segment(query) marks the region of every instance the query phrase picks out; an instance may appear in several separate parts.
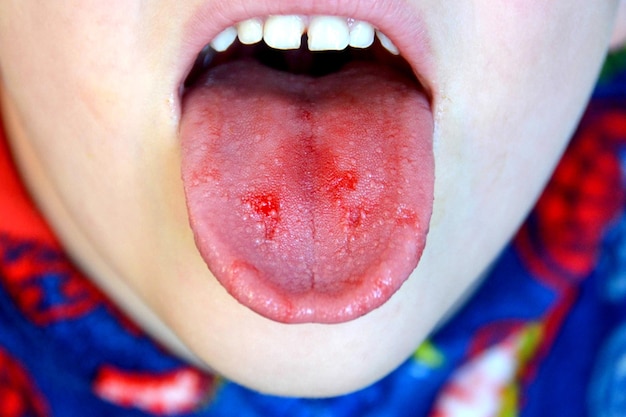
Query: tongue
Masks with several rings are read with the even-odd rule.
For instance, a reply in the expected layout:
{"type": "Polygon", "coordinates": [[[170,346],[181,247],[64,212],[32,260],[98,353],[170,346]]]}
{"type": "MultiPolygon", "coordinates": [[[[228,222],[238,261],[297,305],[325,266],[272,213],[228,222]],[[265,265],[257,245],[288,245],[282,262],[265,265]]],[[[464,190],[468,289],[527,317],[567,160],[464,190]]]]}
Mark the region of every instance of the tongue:
{"type": "Polygon", "coordinates": [[[190,220],[198,249],[216,278],[236,300],[269,319],[287,323],[309,322],[336,323],[357,318],[386,302],[415,268],[424,247],[433,203],[434,163],[432,151],[433,122],[429,102],[413,81],[386,67],[370,63],[352,63],[341,71],[318,79],[274,70],[255,63],[238,61],[212,69],[200,86],[193,88],[185,98],[182,125],[182,173],[190,220]]]}

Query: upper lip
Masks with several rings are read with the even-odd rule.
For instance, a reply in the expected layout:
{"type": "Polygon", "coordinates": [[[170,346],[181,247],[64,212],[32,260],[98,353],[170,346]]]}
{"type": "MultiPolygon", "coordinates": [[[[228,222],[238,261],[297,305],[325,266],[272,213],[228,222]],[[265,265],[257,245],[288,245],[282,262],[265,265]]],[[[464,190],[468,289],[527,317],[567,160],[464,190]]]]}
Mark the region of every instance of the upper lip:
{"type": "Polygon", "coordinates": [[[432,98],[434,86],[432,54],[428,32],[420,12],[403,0],[351,0],[347,1],[329,0],[307,0],[303,1],[285,0],[245,0],[215,1],[211,0],[200,4],[185,24],[183,34],[185,42],[181,52],[179,72],[177,76],[181,85],[203,47],[224,29],[248,18],[265,16],[298,14],[305,15],[332,15],[348,17],[369,22],[386,34],[398,48],[404,58],[409,64],[428,96],[432,98]]]}

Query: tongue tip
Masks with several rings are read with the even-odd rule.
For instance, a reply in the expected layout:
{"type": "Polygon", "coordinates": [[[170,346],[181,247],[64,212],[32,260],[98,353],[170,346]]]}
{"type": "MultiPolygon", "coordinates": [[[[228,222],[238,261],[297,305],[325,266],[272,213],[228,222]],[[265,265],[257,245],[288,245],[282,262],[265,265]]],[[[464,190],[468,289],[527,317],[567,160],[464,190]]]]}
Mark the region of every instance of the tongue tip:
{"type": "Polygon", "coordinates": [[[339,324],[359,318],[382,306],[396,293],[408,278],[417,265],[425,242],[421,241],[405,246],[404,250],[397,251],[399,257],[404,257],[404,262],[390,259],[378,265],[374,271],[370,271],[349,284],[345,284],[334,291],[321,291],[314,288],[307,291],[293,292],[270,283],[256,268],[245,263],[235,262],[229,272],[217,278],[230,294],[241,304],[267,319],[286,324],[302,324],[306,323],[329,324],[339,324]]]}
{"type": "Polygon", "coordinates": [[[303,324],[307,323],[328,324],[337,324],[350,321],[360,317],[379,307],[387,301],[396,290],[393,288],[381,288],[372,290],[370,294],[361,294],[356,296],[352,294],[331,295],[316,293],[309,293],[298,295],[291,295],[279,294],[277,290],[263,291],[248,291],[248,284],[231,290],[231,295],[243,305],[258,314],[273,321],[286,324],[303,324]]]}
{"type": "Polygon", "coordinates": [[[285,324],[302,324],[306,323],[329,324],[338,324],[353,320],[365,315],[381,306],[392,296],[406,279],[402,279],[397,285],[369,288],[356,296],[353,292],[335,295],[315,293],[309,293],[296,296],[292,295],[278,294],[274,291],[265,292],[256,290],[252,292],[245,290],[246,286],[238,288],[230,293],[236,300],[256,313],[268,319],[285,324]]]}

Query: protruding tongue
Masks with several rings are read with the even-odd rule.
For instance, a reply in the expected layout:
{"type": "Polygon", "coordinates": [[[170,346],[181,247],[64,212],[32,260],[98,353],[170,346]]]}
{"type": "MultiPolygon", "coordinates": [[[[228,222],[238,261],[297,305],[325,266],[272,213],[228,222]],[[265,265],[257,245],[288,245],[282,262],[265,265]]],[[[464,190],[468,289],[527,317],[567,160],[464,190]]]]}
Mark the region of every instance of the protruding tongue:
{"type": "Polygon", "coordinates": [[[217,279],[239,302],[270,319],[287,323],[306,322],[335,323],[357,318],[386,302],[415,268],[424,248],[433,202],[434,164],[432,148],[433,122],[429,103],[415,82],[380,64],[352,63],[339,72],[320,78],[289,74],[250,62],[237,61],[214,68],[202,83],[186,95],[182,123],[182,172],[191,225],[199,251],[217,279]]]}

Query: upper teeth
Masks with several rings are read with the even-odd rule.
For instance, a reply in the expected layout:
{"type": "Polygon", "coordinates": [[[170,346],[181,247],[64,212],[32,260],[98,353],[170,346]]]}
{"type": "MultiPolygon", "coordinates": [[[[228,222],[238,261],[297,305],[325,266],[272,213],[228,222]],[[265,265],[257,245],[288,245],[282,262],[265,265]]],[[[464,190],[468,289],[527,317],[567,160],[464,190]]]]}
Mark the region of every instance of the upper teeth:
{"type": "Polygon", "coordinates": [[[210,44],[213,49],[219,52],[225,51],[237,37],[241,43],[248,45],[257,43],[264,40],[267,45],[275,49],[300,49],[302,35],[307,32],[308,46],[310,51],[343,50],[349,46],[357,48],[368,48],[373,42],[376,33],[381,43],[387,50],[396,55],[399,53],[398,48],[392,43],[390,39],[367,22],[333,16],[316,16],[310,17],[294,15],[274,15],[265,19],[255,18],[240,22],[235,26],[229,27],[216,36],[210,44]]]}
{"type": "Polygon", "coordinates": [[[317,16],[310,19],[308,30],[308,48],[312,51],[335,50],[342,50],[346,48],[350,42],[350,31],[346,20],[339,17],[325,16],[317,16]]]}
{"type": "Polygon", "coordinates": [[[277,49],[298,49],[301,44],[301,38],[306,28],[305,21],[301,16],[290,15],[292,16],[270,16],[265,22],[263,33],[263,38],[266,44],[271,47],[277,49]]]}
{"type": "Polygon", "coordinates": [[[254,18],[238,23],[236,32],[238,37],[241,43],[248,45],[253,44],[260,42],[263,38],[263,21],[259,18],[254,18]]]}

